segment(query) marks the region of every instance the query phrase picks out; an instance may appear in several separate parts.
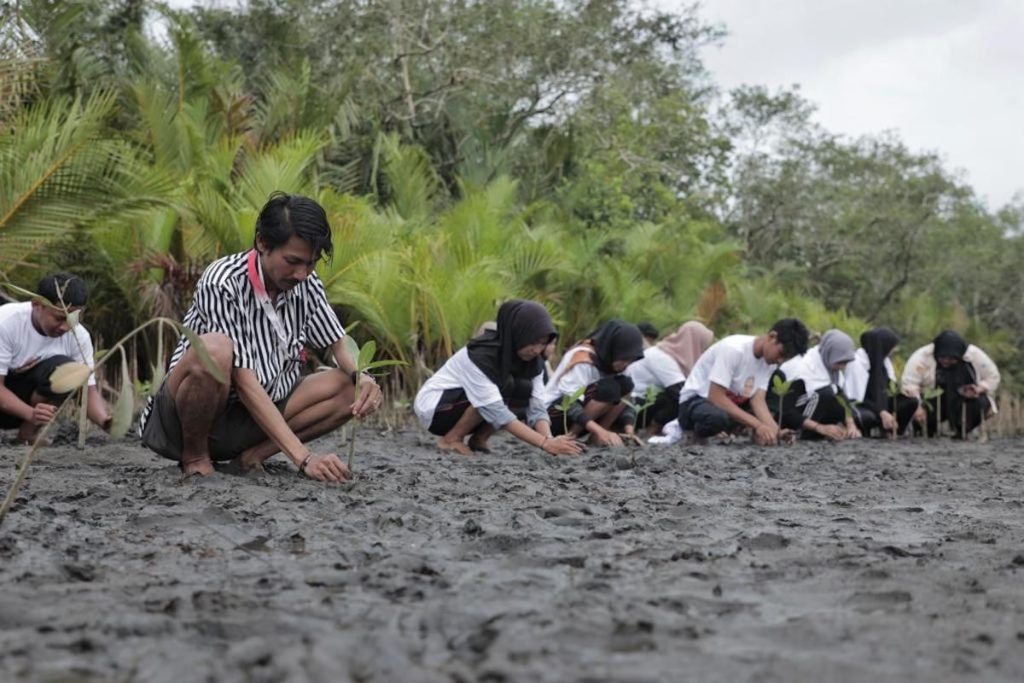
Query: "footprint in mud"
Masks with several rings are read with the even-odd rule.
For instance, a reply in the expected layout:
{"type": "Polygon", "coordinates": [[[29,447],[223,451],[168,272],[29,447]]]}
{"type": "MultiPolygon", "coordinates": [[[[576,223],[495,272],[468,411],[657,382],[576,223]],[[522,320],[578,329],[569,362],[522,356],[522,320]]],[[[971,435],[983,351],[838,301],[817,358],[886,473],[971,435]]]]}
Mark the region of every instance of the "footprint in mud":
{"type": "Polygon", "coordinates": [[[791,540],[777,533],[762,533],[752,538],[746,539],[740,545],[748,550],[780,550],[790,546],[791,540]]]}
{"type": "Polygon", "coordinates": [[[912,595],[906,591],[892,590],[894,591],[857,591],[844,602],[857,611],[862,613],[903,611],[908,609],[912,599],[912,595]]]}

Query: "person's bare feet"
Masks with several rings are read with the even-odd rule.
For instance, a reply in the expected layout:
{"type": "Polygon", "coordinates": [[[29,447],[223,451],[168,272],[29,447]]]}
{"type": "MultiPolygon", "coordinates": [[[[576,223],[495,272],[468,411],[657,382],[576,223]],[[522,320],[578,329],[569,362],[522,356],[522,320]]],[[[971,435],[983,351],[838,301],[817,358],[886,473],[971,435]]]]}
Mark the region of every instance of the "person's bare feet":
{"type": "Polygon", "coordinates": [[[467,456],[473,455],[473,453],[467,445],[460,440],[458,441],[450,441],[442,439],[437,442],[438,448],[443,451],[452,451],[467,456]]]}

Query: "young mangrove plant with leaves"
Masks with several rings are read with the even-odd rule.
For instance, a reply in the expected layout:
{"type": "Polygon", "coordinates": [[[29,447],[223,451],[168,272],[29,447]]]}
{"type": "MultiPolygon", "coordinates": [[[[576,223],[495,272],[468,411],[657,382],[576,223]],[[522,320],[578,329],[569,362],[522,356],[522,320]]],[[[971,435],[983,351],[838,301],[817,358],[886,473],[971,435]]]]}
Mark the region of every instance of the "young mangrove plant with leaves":
{"type": "MultiPolygon", "coordinates": [[[[355,391],[354,402],[358,402],[362,386],[362,373],[376,374],[372,371],[389,366],[404,365],[404,362],[396,360],[374,360],[377,351],[376,344],[373,340],[367,341],[361,348],[351,335],[346,335],[344,339],[349,352],[355,363],[355,391]]],[[[356,441],[357,423],[353,420],[350,424],[350,438],[348,446],[348,452],[347,465],[350,473],[353,473],[353,466],[356,441]]]]}

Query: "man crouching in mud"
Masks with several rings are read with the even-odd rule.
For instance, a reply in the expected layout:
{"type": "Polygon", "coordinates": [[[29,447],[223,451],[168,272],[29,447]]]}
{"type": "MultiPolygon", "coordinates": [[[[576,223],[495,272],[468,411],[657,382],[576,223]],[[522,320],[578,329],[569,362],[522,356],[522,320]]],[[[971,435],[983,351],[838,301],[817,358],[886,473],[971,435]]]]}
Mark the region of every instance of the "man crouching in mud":
{"type": "Polygon", "coordinates": [[[184,335],[171,357],[165,381],[146,406],[139,423],[143,444],[162,456],[177,461],[186,476],[212,474],[214,461],[232,461],[243,470],[258,468],[272,455],[283,451],[306,476],[326,482],[342,482],[351,474],[335,453],[313,453],[303,444],[333,430],[353,417],[362,418],[379,408],[383,395],[371,376],[363,375],[358,400],[355,393],[356,365],[343,343],[345,331],[328,303],[323,283],[313,271],[321,257],[332,255],[331,233],[325,210],[310,198],[274,193],[258,215],[253,250],[220,258],[204,270],[183,323],[199,335],[213,363],[230,382],[223,385],[206,366],[184,335]],[[306,346],[331,349],[339,368],[299,377],[306,346]]]}

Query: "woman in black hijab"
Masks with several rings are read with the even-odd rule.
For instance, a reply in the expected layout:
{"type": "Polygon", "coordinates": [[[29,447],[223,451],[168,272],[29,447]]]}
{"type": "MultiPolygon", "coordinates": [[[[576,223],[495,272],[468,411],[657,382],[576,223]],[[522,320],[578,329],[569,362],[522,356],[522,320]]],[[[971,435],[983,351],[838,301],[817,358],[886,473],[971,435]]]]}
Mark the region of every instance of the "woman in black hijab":
{"type": "Polygon", "coordinates": [[[614,318],[597,329],[567,352],[544,388],[543,399],[548,408],[554,433],[563,433],[566,429],[575,436],[590,432],[592,441],[600,445],[623,445],[618,430],[634,439],[635,411],[621,400],[629,397],[633,388],[633,381],[622,373],[630,364],[643,357],[643,336],[637,326],[614,318]],[[562,410],[561,403],[565,396],[573,396],[580,390],[584,391],[565,414],[562,410]]]}
{"type": "Polygon", "coordinates": [[[902,381],[902,392],[922,402],[912,417],[915,423],[930,435],[936,432],[941,421],[950,423],[955,437],[963,437],[980,424],[984,415],[995,410],[993,396],[1000,381],[999,371],[994,362],[980,348],[969,344],[955,331],[946,330],[937,335],[931,344],[917,350],[908,361],[902,381]],[[925,397],[934,389],[942,390],[939,396],[925,397]]]}
{"type": "Polygon", "coordinates": [[[422,424],[441,438],[437,445],[443,450],[450,450],[467,455],[473,451],[488,452],[487,441],[496,429],[505,429],[517,437],[552,454],[576,454],[581,448],[571,439],[554,438],[551,433],[549,417],[540,396],[542,390],[543,350],[557,335],[549,314],[542,305],[532,301],[514,300],[501,305],[498,312],[496,329],[483,332],[461,349],[421,387],[414,404],[414,409],[422,424]],[[463,442],[470,435],[469,444],[463,442]]]}
{"type": "Polygon", "coordinates": [[[863,332],[860,338],[861,348],[856,352],[854,360],[846,367],[845,388],[849,399],[855,403],[854,416],[863,434],[867,434],[879,427],[883,436],[898,433],[905,429],[918,405],[917,401],[902,395],[897,391],[895,397],[891,395],[890,385],[898,382],[890,358],[900,341],[899,336],[888,327],[879,327],[863,332]]]}

